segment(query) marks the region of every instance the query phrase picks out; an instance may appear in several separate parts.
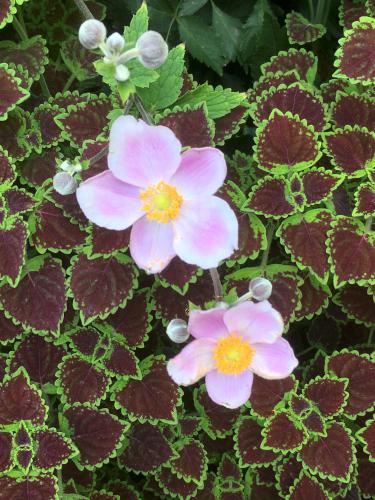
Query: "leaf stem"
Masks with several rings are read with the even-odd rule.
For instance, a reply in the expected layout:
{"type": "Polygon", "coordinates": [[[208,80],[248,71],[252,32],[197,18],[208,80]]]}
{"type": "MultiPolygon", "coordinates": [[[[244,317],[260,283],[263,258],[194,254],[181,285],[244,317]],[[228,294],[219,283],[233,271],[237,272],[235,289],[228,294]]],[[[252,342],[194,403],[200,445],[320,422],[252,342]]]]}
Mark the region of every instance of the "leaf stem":
{"type": "Polygon", "coordinates": [[[60,468],[57,472],[58,484],[58,497],[59,499],[63,499],[64,495],[63,488],[62,474],[62,470],[60,468]]]}
{"type": "Polygon", "coordinates": [[[316,9],[314,21],[316,23],[321,23],[321,22],[323,19],[324,8],[325,6],[326,0],[318,0],[317,11],[316,9]]]}
{"type": "Polygon", "coordinates": [[[74,0],[75,3],[77,7],[80,11],[82,15],[86,20],[93,19],[95,18],[87,6],[84,0],[74,0]]]}
{"type": "Polygon", "coordinates": [[[261,276],[264,276],[265,270],[267,266],[269,255],[270,250],[275,230],[275,224],[271,223],[267,231],[267,246],[263,254],[260,266],[261,270],[261,276]]]}
{"type": "Polygon", "coordinates": [[[370,331],[367,344],[369,346],[371,346],[373,341],[373,336],[375,331],[375,327],[372,327],[370,330],[370,331]]]}
{"type": "Polygon", "coordinates": [[[209,270],[213,285],[215,297],[216,301],[219,302],[223,300],[223,293],[222,286],[219,274],[217,268],[210,268],[209,270]]]}
{"type": "Polygon", "coordinates": [[[314,18],[314,14],[313,1],[312,0],[308,0],[309,6],[309,10],[310,20],[312,23],[314,18]]]}
{"type": "Polygon", "coordinates": [[[365,227],[364,232],[365,230],[365,234],[367,234],[371,231],[372,223],[373,219],[371,215],[366,221],[365,227]]]}
{"type": "Polygon", "coordinates": [[[142,119],[149,125],[153,125],[153,121],[151,116],[145,108],[141,100],[138,95],[134,94],[134,102],[138,110],[141,115],[142,119]]]}
{"type": "Polygon", "coordinates": [[[69,90],[76,77],[75,76],[74,74],[71,74],[64,87],[62,91],[64,93],[69,90]]]}
{"type": "Polygon", "coordinates": [[[313,346],[309,346],[309,347],[300,352],[296,354],[297,359],[298,358],[306,354],[315,349],[315,347],[313,346]]]}

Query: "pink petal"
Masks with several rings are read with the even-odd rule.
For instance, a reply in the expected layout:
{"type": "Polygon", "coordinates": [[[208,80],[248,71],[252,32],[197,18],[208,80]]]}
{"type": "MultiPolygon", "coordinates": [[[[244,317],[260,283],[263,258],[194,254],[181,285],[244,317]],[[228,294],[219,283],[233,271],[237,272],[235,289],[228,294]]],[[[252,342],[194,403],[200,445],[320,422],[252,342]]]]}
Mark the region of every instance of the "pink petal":
{"type": "Polygon", "coordinates": [[[186,386],[193,384],[196,382],[214,368],[214,361],[212,355],[212,351],[216,341],[210,339],[202,338],[191,342],[175,357],[170,360],[167,365],[167,371],[176,384],[186,386]]]}
{"type": "Polygon", "coordinates": [[[244,337],[251,343],[273,343],[276,339],[282,335],[283,329],[283,321],[281,316],[271,305],[268,301],[264,301],[257,303],[248,301],[239,304],[227,310],[224,317],[224,321],[230,333],[235,332],[244,337]]]}
{"type": "Polygon", "coordinates": [[[139,197],[139,188],[129,184],[122,182],[115,178],[109,170],[90,178],[81,184],[76,192],[77,199],[81,209],[87,218],[94,223],[99,226],[115,230],[123,230],[130,226],[143,215],[141,208],[141,203],[139,197]]]}
{"type": "Polygon", "coordinates": [[[185,199],[198,199],[203,196],[213,195],[222,185],[227,173],[227,169],[225,159],[223,153],[217,149],[209,147],[204,148],[195,148],[188,150],[183,153],[180,165],[170,181],[178,190],[185,199]]]}
{"type": "Polygon", "coordinates": [[[244,404],[249,399],[251,392],[253,380],[253,374],[248,370],[238,375],[229,375],[220,373],[216,370],[212,370],[206,376],[205,381],[208,394],[215,403],[233,409],[237,408],[244,404]]]}
{"type": "Polygon", "coordinates": [[[201,200],[189,201],[183,204],[178,218],[173,223],[175,232],[174,247],[178,256],[187,263],[196,265],[205,269],[217,267],[220,261],[230,256],[238,246],[238,223],[235,214],[228,204],[223,200],[214,196],[210,196],[201,200]]]}
{"type": "Polygon", "coordinates": [[[117,118],[111,127],[108,160],[109,168],[118,179],[144,188],[161,180],[169,180],[179,166],[180,160],[181,144],[174,134],[169,128],[162,126],[149,126],[141,120],[137,121],[134,117],[128,115],[117,118]]]}
{"type": "Polygon", "coordinates": [[[169,224],[161,224],[157,222],[148,220],[145,216],[133,225],[130,238],[130,252],[132,257],[138,266],[150,273],[157,273],[163,270],[169,263],[176,254],[172,246],[173,236],[173,227],[169,224]]]}
{"type": "Polygon", "coordinates": [[[271,380],[274,379],[282,379],[287,377],[291,374],[298,364],[298,362],[290,345],[284,338],[279,337],[273,344],[264,343],[254,344],[255,353],[251,363],[250,368],[255,374],[265,379],[271,380]]]}
{"type": "Polygon", "coordinates": [[[200,310],[194,310],[190,313],[189,317],[188,330],[191,335],[196,338],[206,338],[217,339],[220,337],[228,335],[228,331],[223,321],[223,317],[226,309],[220,308],[215,308],[206,311],[200,310]]]}

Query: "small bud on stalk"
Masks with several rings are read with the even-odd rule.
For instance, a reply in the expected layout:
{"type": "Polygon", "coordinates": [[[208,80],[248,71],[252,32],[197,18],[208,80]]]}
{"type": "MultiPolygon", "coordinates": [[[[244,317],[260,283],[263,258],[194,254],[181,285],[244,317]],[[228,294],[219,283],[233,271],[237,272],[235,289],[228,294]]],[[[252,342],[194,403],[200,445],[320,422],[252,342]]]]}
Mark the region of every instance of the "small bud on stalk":
{"type": "Polygon", "coordinates": [[[162,36],[158,33],[154,31],[148,31],[141,35],[136,44],[136,48],[139,53],[139,60],[146,68],[155,69],[161,66],[165,61],[168,55],[168,47],[165,41],[162,36]]]}
{"type": "Polygon", "coordinates": [[[106,36],[106,28],[104,24],[100,21],[93,19],[89,19],[82,23],[79,29],[79,41],[85,48],[90,50],[98,48],[105,40],[106,36]]]}
{"type": "Polygon", "coordinates": [[[260,301],[267,300],[271,296],[272,292],[272,285],[270,281],[262,277],[258,277],[251,280],[249,286],[249,291],[252,295],[255,300],[260,301]]]}
{"type": "Polygon", "coordinates": [[[124,38],[119,33],[115,32],[107,38],[106,43],[106,48],[108,52],[113,54],[117,54],[121,53],[124,47],[125,43],[124,38]]]}
{"type": "Polygon", "coordinates": [[[173,342],[178,343],[183,343],[189,338],[189,334],[187,328],[187,324],[184,320],[180,319],[174,319],[168,324],[166,332],[168,336],[173,342]]]}
{"type": "Polygon", "coordinates": [[[71,174],[67,172],[58,172],[53,178],[53,186],[56,192],[62,195],[68,195],[72,194],[76,191],[77,187],[77,182],[71,174]]]}
{"type": "Polygon", "coordinates": [[[121,82],[125,81],[129,79],[130,73],[128,69],[125,65],[120,64],[116,66],[115,75],[116,80],[121,82]]]}

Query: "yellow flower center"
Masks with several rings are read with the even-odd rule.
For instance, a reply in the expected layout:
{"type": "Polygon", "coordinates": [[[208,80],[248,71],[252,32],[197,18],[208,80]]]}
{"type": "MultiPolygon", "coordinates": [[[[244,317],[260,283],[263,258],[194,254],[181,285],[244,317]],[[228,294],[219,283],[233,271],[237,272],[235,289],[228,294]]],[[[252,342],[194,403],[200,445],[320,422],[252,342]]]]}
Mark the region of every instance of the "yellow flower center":
{"type": "Polygon", "coordinates": [[[154,220],[160,223],[168,223],[172,220],[178,217],[183,200],[182,196],[180,195],[175,187],[164,182],[165,181],[161,181],[155,185],[153,185],[140,192],[140,198],[143,203],[142,208],[146,213],[146,217],[150,220],[154,220]]]}
{"type": "Polygon", "coordinates": [[[213,355],[216,365],[217,370],[221,373],[231,375],[238,375],[248,368],[255,353],[255,349],[251,347],[249,343],[235,333],[232,333],[227,337],[220,339],[214,349],[213,355]]]}

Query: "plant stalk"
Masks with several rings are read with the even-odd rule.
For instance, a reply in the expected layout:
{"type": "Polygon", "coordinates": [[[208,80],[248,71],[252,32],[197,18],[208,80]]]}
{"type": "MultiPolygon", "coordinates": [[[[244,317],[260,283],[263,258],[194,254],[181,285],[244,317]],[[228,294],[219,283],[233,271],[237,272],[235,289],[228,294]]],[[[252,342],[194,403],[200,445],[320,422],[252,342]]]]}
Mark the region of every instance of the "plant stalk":
{"type": "Polygon", "coordinates": [[[75,3],[77,7],[80,11],[82,15],[86,20],[93,19],[95,18],[87,6],[84,0],[74,0],[75,3]]]}
{"type": "Polygon", "coordinates": [[[138,95],[135,94],[134,97],[134,102],[138,110],[141,115],[142,119],[149,125],[153,125],[153,121],[150,114],[148,112],[143,105],[142,101],[141,100],[138,95]]]}
{"type": "Polygon", "coordinates": [[[222,286],[219,274],[217,268],[210,268],[209,270],[213,285],[215,297],[216,301],[219,302],[223,300],[223,293],[222,286]]]}
{"type": "Polygon", "coordinates": [[[268,229],[267,232],[267,246],[263,254],[260,266],[261,270],[261,276],[264,276],[265,270],[267,266],[270,250],[275,230],[275,225],[271,224],[268,229]]]}

